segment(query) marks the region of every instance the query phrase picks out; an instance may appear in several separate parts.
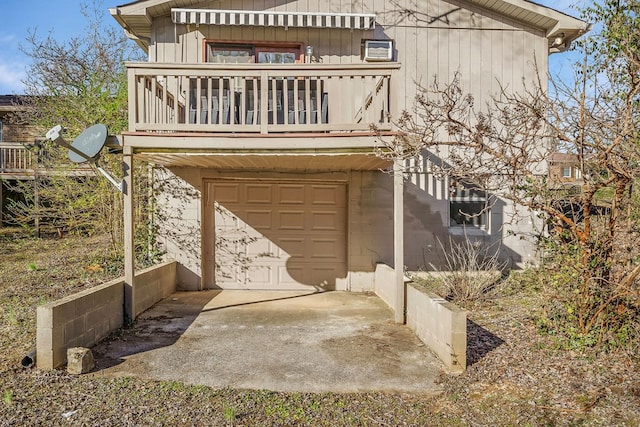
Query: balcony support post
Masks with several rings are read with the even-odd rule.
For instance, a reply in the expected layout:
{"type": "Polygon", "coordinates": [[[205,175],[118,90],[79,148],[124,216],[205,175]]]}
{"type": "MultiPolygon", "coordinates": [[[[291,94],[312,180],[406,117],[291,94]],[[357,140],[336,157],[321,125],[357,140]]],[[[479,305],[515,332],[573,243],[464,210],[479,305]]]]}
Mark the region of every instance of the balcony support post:
{"type": "Polygon", "coordinates": [[[125,278],[124,289],[125,323],[131,322],[136,318],[135,307],[135,293],[134,278],[135,272],[134,233],[133,194],[133,183],[134,179],[133,172],[133,151],[130,146],[124,145],[123,150],[123,166],[124,171],[123,184],[123,191],[124,197],[123,206],[124,216],[123,220],[124,226],[124,274],[125,278]]]}
{"type": "Polygon", "coordinates": [[[404,272],[404,218],[403,199],[404,181],[402,164],[402,160],[395,160],[393,168],[393,189],[394,247],[395,290],[395,305],[394,309],[395,313],[395,322],[401,324],[405,323],[405,295],[404,272]]]}

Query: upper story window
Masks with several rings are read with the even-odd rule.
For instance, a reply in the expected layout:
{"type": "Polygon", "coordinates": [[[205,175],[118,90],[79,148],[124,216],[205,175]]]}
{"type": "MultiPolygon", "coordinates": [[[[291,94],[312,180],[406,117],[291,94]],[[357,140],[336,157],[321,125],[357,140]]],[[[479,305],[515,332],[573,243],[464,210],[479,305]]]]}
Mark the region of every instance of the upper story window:
{"type": "Polygon", "coordinates": [[[2,142],[4,140],[3,135],[3,121],[4,120],[0,119],[0,142],[2,142]]]}
{"type": "Polygon", "coordinates": [[[572,168],[570,167],[563,167],[562,170],[562,176],[565,178],[571,178],[572,176],[572,168]]]}
{"type": "Polygon", "coordinates": [[[214,63],[265,63],[286,64],[302,62],[302,44],[266,44],[254,43],[240,44],[228,43],[208,42],[206,45],[206,61],[214,63]]]}
{"type": "Polygon", "coordinates": [[[255,62],[255,53],[253,47],[248,45],[237,45],[209,44],[207,47],[207,62],[220,63],[251,63],[255,62]]]}

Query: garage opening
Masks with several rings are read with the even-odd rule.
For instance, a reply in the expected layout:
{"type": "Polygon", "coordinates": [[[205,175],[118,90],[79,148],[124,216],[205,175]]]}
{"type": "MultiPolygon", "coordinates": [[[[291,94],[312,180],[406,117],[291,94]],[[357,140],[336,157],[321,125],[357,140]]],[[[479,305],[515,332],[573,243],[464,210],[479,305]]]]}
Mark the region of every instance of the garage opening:
{"type": "Polygon", "coordinates": [[[346,183],[254,180],[216,180],[206,182],[205,216],[213,217],[213,228],[205,238],[205,244],[213,245],[213,260],[203,260],[214,265],[204,267],[213,269],[215,287],[226,289],[287,290],[335,290],[336,278],[345,278],[347,271],[347,198],[346,183]]]}

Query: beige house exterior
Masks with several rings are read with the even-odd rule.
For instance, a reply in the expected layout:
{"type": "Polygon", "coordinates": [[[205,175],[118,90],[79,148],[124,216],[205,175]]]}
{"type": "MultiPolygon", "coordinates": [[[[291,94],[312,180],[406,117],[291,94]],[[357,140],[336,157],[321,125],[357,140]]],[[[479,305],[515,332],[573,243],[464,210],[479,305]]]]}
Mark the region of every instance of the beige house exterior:
{"type": "MultiPolygon", "coordinates": [[[[474,95],[479,106],[503,86],[516,90],[547,71],[549,54],[563,51],[588,28],[585,22],[525,0],[409,1],[252,0],[248,1],[140,0],[110,9],[111,15],[148,55],[148,62],[128,64],[129,102],[129,130],[120,136],[126,165],[142,160],[165,167],[170,172],[157,174],[163,191],[156,202],[163,215],[158,225],[167,256],[179,260],[178,281],[184,289],[288,289],[374,291],[376,265],[383,262],[395,268],[395,320],[404,320],[403,270],[423,269],[438,261],[438,241],[465,234],[491,242],[501,241],[505,257],[520,265],[535,258],[534,246],[509,232],[529,230],[532,225],[527,213],[504,203],[494,204],[490,213],[469,221],[456,215],[460,207],[482,203],[485,196],[475,191],[451,191],[451,183],[438,180],[425,168],[403,175],[404,166],[376,157],[380,142],[371,131],[371,123],[390,136],[394,130],[393,119],[411,106],[420,84],[427,85],[434,77],[447,82],[459,71],[464,89],[474,95]],[[517,213],[517,221],[506,222],[507,211],[517,213]]],[[[133,263],[132,176],[125,177],[126,233],[126,289],[130,314],[135,295],[133,263]]]]}

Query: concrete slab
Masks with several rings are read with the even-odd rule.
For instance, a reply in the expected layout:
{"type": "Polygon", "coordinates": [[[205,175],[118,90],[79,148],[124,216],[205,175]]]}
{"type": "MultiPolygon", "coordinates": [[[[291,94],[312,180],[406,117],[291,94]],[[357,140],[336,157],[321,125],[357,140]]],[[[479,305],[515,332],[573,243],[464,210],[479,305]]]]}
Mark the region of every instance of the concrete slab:
{"type": "Polygon", "coordinates": [[[93,349],[98,370],[94,375],[140,377],[161,380],[172,380],[221,388],[228,387],[293,392],[347,392],[380,391],[431,393],[441,390],[433,381],[443,369],[439,361],[406,326],[394,324],[392,311],[376,295],[342,292],[305,293],[299,292],[225,291],[179,292],[164,300],[140,316],[133,327],[124,331],[119,338],[101,343],[93,349]]]}

